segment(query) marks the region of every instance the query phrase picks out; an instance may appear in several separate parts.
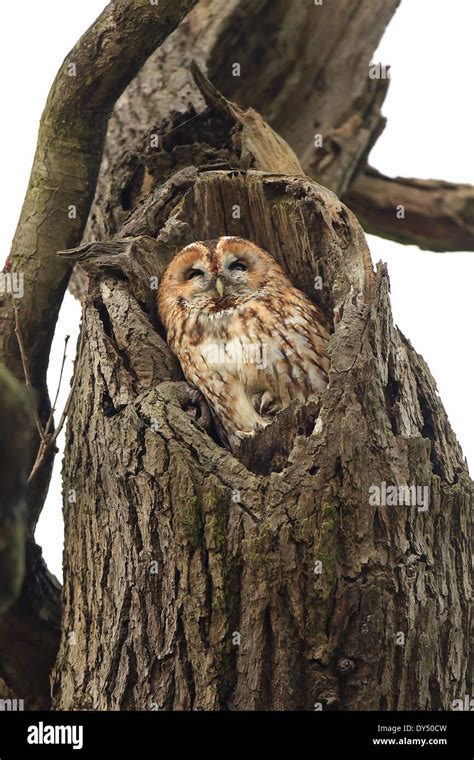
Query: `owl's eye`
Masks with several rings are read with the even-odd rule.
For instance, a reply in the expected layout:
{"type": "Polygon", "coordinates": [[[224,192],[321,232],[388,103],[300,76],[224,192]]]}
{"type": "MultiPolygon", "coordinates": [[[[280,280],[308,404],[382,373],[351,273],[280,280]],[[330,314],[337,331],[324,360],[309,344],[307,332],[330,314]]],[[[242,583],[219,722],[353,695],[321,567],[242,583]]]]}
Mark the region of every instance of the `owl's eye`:
{"type": "Polygon", "coordinates": [[[247,266],[242,261],[236,260],[229,265],[229,270],[236,271],[245,271],[247,270],[247,266]]]}
{"type": "Polygon", "coordinates": [[[192,268],[188,273],[186,277],[186,280],[190,280],[197,277],[201,276],[204,274],[202,270],[194,268],[192,268]]]}

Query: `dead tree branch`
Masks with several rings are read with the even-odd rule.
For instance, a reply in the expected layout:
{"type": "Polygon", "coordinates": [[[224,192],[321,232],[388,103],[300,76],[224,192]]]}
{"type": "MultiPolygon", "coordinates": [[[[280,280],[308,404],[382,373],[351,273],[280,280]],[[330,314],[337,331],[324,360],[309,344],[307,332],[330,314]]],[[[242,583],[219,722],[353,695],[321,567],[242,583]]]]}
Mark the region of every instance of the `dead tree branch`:
{"type": "Polygon", "coordinates": [[[425,180],[387,177],[368,166],[365,171],[359,174],[346,195],[344,200],[354,212],[367,232],[405,244],[418,246],[423,249],[441,252],[460,251],[474,251],[474,187],[467,184],[458,184],[437,180],[425,180]]]}

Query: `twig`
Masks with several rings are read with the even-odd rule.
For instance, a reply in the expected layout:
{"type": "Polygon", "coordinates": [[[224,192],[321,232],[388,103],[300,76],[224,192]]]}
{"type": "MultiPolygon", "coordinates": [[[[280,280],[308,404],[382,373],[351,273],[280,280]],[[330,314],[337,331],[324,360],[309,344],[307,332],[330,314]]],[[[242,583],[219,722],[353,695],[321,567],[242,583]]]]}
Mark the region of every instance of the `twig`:
{"type": "Polygon", "coordinates": [[[14,311],[15,315],[15,332],[19,346],[26,386],[29,391],[28,396],[37,428],[43,443],[46,441],[46,434],[39,416],[37,407],[33,395],[33,388],[30,377],[28,363],[20,326],[19,317],[19,307],[15,300],[13,300],[14,311]]]}
{"type": "Polygon", "coordinates": [[[51,410],[45,429],[45,434],[48,435],[51,426],[53,421],[54,414],[56,407],[62,382],[63,372],[66,358],[67,354],[67,346],[70,336],[66,334],[65,338],[63,354],[61,367],[59,379],[56,394],[51,410]]]}
{"type": "Polygon", "coordinates": [[[33,466],[27,481],[27,484],[31,484],[30,483],[42,467],[45,460],[51,448],[49,444],[50,438],[51,437],[47,437],[45,441],[40,444],[35,462],[33,466]]]}
{"type": "Polygon", "coordinates": [[[73,376],[70,391],[59,422],[52,437],[52,445],[55,442],[63,427],[68,415],[77,381],[78,375],[78,370],[83,351],[85,330],[82,328],[80,342],[73,376]]]}
{"type": "MultiPolygon", "coordinates": [[[[41,442],[35,462],[31,471],[27,482],[29,484],[41,469],[48,455],[55,443],[63,427],[68,415],[77,381],[79,367],[84,345],[84,327],[81,332],[81,336],[70,391],[59,422],[53,433],[47,432],[45,439],[41,442]]],[[[68,335],[65,340],[65,346],[58,388],[53,408],[48,423],[48,430],[51,423],[55,405],[58,397],[64,366],[66,351],[66,347],[69,337],[68,335]]]]}

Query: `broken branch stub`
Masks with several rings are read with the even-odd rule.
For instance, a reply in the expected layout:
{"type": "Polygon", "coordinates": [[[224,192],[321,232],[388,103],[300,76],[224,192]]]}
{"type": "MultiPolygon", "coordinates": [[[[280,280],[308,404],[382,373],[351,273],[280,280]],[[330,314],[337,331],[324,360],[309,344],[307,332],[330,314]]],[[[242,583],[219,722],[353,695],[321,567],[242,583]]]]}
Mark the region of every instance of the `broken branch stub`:
{"type": "Polygon", "coordinates": [[[474,189],[472,185],[452,183],[440,180],[423,180],[404,178],[390,178],[368,166],[359,175],[348,191],[345,200],[350,206],[367,232],[405,244],[417,245],[422,249],[441,252],[474,250],[474,189]]]}

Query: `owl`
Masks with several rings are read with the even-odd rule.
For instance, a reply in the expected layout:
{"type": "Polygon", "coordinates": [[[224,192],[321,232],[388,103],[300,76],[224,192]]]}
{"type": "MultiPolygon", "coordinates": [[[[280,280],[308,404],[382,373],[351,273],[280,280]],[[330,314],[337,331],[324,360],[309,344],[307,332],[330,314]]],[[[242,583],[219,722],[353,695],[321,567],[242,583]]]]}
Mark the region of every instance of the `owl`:
{"type": "Polygon", "coordinates": [[[250,241],[236,237],[222,237],[216,240],[193,242],[177,253],[163,273],[157,293],[158,314],[165,328],[169,347],[178,358],[187,381],[196,387],[206,399],[224,442],[233,451],[237,450],[243,438],[254,436],[257,430],[269,424],[278,412],[294,400],[304,402],[322,392],[327,384],[330,366],[326,352],[329,336],[321,310],[290,282],[284,271],[271,255],[250,241]]]}

